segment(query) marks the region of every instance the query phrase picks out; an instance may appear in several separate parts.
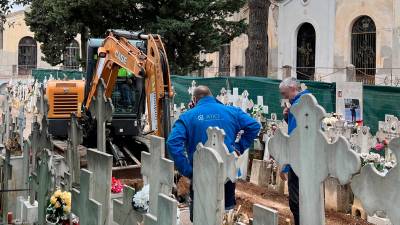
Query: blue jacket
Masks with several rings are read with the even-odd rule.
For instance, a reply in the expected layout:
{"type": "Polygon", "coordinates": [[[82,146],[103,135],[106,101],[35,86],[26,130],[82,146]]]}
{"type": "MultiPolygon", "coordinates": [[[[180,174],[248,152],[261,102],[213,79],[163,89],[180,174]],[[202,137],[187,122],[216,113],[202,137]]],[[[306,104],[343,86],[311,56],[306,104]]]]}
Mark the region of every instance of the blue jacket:
{"type": "Polygon", "coordinates": [[[260,124],[246,113],[239,108],[230,106],[225,106],[213,97],[203,97],[194,108],[181,115],[179,119],[176,121],[167,141],[167,146],[170,156],[172,157],[179,172],[183,175],[190,178],[192,177],[193,155],[196,149],[197,144],[201,142],[204,144],[207,140],[207,135],[206,130],[210,127],[219,127],[225,131],[225,143],[230,152],[237,150],[242,153],[251,146],[260,129],[260,124]],[[242,129],[244,132],[239,142],[235,143],[237,135],[242,129]]]}
{"type": "MultiPolygon", "coordinates": [[[[296,120],[293,114],[289,111],[287,122],[288,124],[288,135],[292,135],[291,134],[297,126],[296,120]]],[[[304,91],[299,93],[294,97],[294,98],[290,100],[291,107],[299,103],[301,96],[306,95],[304,94],[308,94],[312,93],[307,90],[304,91]]],[[[287,164],[283,169],[282,171],[286,173],[289,172],[290,168],[289,164],[288,166],[287,164]]]]}

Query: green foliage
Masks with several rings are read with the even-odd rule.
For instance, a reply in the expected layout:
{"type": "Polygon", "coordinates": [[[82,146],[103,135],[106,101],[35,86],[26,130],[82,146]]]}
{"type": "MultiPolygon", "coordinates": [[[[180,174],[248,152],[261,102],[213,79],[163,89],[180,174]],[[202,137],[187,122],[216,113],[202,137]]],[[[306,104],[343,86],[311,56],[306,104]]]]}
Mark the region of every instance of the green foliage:
{"type": "Polygon", "coordinates": [[[35,38],[44,45],[41,46],[46,61],[53,65],[59,64],[62,60],[62,54],[66,47],[77,34],[83,34],[81,38],[85,43],[88,37],[103,37],[108,28],[123,29],[160,34],[163,38],[173,73],[184,74],[204,66],[207,62],[199,62],[198,55],[200,51],[211,52],[216,51],[221,44],[227,43],[240,34],[245,32],[246,26],[244,21],[235,21],[226,20],[245,5],[246,0],[115,0],[111,1],[89,0],[23,0],[31,2],[31,11],[27,13],[26,21],[35,34],[35,38]]]}

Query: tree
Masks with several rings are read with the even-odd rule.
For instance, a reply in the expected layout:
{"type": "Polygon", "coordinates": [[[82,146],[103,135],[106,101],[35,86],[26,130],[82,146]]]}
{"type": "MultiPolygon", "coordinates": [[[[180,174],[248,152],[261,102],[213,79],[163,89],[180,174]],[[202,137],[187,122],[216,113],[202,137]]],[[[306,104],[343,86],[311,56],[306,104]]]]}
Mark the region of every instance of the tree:
{"type": "Polygon", "coordinates": [[[269,0],[249,0],[249,20],[248,37],[249,45],[246,51],[246,74],[258,76],[268,76],[268,18],[270,2],[269,0]]]}
{"type": "Polygon", "coordinates": [[[172,72],[178,74],[184,74],[203,67],[207,62],[199,62],[199,51],[212,52],[216,51],[221,44],[228,42],[245,31],[246,26],[244,21],[231,21],[227,19],[240,9],[244,4],[246,0],[115,0],[111,1],[89,0],[82,1],[70,0],[31,0],[31,11],[26,13],[26,20],[31,29],[35,33],[35,37],[39,42],[43,43],[41,47],[45,56],[44,60],[55,66],[62,62],[62,55],[66,47],[77,34],[81,34],[82,52],[86,52],[85,44],[88,37],[103,37],[107,29],[114,28],[160,34],[163,38],[171,67],[172,72]]]}

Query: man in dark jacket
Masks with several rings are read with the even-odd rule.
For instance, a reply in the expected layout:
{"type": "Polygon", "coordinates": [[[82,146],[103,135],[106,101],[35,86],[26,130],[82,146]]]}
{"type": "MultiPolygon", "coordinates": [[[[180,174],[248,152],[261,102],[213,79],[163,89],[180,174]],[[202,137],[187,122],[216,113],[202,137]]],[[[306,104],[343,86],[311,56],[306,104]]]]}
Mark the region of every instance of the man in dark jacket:
{"type": "MultiPolygon", "coordinates": [[[[210,127],[218,127],[224,130],[226,135],[224,141],[228,149],[231,153],[235,151],[240,154],[250,147],[257,135],[260,129],[260,124],[246,113],[239,108],[230,106],[225,106],[212,96],[212,94],[208,87],[204,86],[199,86],[194,90],[193,97],[193,102],[196,106],[180,116],[180,117],[175,123],[167,142],[168,151],[174,162],[179,172],[183,175],[191,179],[193,174],[193,155],[199,142],[205,144],[207,140],[207,129],[210,127]],[[236,137],[241,130],[244,131],[238,143],[235,143],[236,137]]],[[[233,209],[236,203],[235,198],[235,184],[231,182],[227,182],[225,186],[225,210],[233,209]]]]}
{"type": "MultiPolygon", "coordinates": [[[[290,108],[294,105],[298,104],[301,96],[310,93],[308,90],[302,91],[300,84],[296,78],[285,78],[281,83],[279,87],[281,94],[284,99],[289,99],[291,105],[290,107],[286,106],[283,111],[284,118],[288,124],[288,134],[290,135],[297,126],[295,116],[290,112],[290,108]]],[[[295,225],[300,225],[299,204],[299,181],[297,176],[290,166],[291,165],[284,165],[281,174],[282,180],[288,180],[289,201],[289,205],[295,221],[295,225]],[[287,173],[287,178],[285,177],[287,173]]]]}

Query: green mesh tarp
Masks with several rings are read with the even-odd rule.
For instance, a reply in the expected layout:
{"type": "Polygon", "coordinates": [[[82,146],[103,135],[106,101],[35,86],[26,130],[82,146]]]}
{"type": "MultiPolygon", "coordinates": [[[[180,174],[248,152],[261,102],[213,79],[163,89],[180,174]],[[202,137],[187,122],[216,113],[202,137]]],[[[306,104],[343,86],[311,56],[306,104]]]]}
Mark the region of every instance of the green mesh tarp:
{"type": "MultiPolygon", "coordinates": [[[[209,86],[215,96],[218,95],[222,87],[231,89],[235,87],[239,88],[239,94],[244,90],[248,90],[250,97],[256,104],[257,96],[264,96],[264,104],[269,106],[269,113],[277,112],[279,118],[283,109],[280,107],[279,80],[257,77],[229,77],[207,78],[201,78],[177,76],[172,76],[171,79],[176,92],[175,103],[188,103],[190,99],[188,89],[191,85],[192,81],[195,80],[197,85],[205,85],[209,86]]],[[[385,114],[391,114],[399,116],[400,108],[400,88],[376,86],[364,86],[364,123],[371,128],[373,134],[378,130],[378,121],[383,121],[385,114]]],[[[311,81],[302,81],[315,96],[321,106],[323,106],[327,112],[335,112],[335,99],[336,87],[335,83],[327,83],[311,81]]]]}
{"type": "Polygon", "coordinates": [[[40,82],[43,82],[44,78],[49,79],[50,75],[51,76],[55,79],[64,79],[65,75],[68,79],[72,80],[74,79],[78,80],[80,80],[84,77],[84,73],[80,71],[72,70],[62,70],[44,69],[36,69],[32,70],[32,76],[37,80],[40,82]]]}

